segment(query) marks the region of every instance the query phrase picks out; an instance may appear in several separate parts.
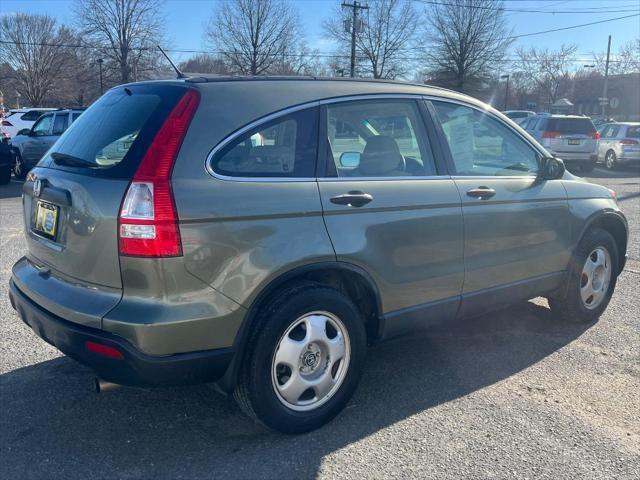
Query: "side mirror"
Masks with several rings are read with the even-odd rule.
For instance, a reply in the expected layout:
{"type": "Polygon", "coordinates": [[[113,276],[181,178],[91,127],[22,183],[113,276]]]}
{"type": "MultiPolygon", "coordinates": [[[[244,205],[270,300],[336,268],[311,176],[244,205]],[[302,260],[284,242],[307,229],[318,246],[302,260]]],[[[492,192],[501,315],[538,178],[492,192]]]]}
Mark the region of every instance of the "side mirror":
{"type": "Polygon", "coordinates": [[[18,131],[17,134],[18,135],[28,136],[30,133],[30,129],[26,128],[25,128],[18,131]]]}
{"type": "Polygon", "coordinates": [[[339,162],[342,167],[351,168],[355,168],[359,166],[360,162],[360,152],[343,152],[340,157],[339,162]]]}
{"type": "Polygon", "coordinates": [[[554,157],[546,157],[542,159],[541,171],[541,175],[544,180],[553,180],[562,178],[564,174],[566,169],[564,163],[561,159],[554,157]]]}

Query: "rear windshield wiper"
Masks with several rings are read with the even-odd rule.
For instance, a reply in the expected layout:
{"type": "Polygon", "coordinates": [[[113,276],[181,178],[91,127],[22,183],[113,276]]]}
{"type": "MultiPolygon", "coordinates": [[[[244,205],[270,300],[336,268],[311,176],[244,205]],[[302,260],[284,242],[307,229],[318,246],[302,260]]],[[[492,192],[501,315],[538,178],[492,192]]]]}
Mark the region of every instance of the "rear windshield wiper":
{"type": "Polygon", "coordinates": [[[67,154],[58,152],[52,152],[51,156],[56,164],[59,165],[77,167],[86,167],[91,168],[100,167],[96,163],[86,160],[82,158],[67,154]]]}

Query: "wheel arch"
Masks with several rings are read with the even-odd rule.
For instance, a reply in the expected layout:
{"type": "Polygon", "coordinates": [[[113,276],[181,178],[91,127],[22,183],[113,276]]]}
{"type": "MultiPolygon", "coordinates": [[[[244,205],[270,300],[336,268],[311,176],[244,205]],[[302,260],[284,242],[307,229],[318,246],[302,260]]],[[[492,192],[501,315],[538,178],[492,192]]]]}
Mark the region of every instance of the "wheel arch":
{"type": "Polygon", "coordinates": [[[601,228],[612,235],[618,248],[618,259],[617,274],[621,273],[624,268],[626,261],[626,253],[628,238],[628,225],[626,219],[621,213],[614,211],[599,211],[591,215],[587,220],[578,238],[574,251],[577,245],[588,231],[595,228],[601,228]]]}
{"type": "Polygon", "coordinates": [[[235,355],[223,378],[217,382],[219,387],[225,392],[231,392],[235,387],[241,366],[246,354],[246,348],[250,335],[259,320],[259,311],[273,296],[277,292],[301,282],[309,281],[334,288],[346,294],[356,305],[363,315],[368,338],[372,340],[380,337],[382,305],[378,287],[372,277],[362,268],[351,263],[336,261],[314,263],[294,268],[280,274],[261,289],[249,307],[235,340],[233,348],[235,355]]]}

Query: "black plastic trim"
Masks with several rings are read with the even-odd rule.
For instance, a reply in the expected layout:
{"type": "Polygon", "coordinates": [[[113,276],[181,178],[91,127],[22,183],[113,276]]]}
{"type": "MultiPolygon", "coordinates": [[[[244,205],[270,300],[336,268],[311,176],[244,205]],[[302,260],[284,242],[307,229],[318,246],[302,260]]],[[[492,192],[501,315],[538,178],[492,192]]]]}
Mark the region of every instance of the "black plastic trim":
{"type": "Polygon", "coordinates": [[[94,370],[97,376],[104,380],[117,384],[143,386],[178,385],[215,381],[224,375],[235,353],[232,348],[193,352],[162,356],[151,356],[139,351],[124,339],[105,331],[76,324],[56,316],[45,310],[30,299],[10,280],[9,296],[11,304],[18,312],[23,321],[40,337],[70,357],[94,370]],[[124,354],[124,359],[115,359],[101,356],[86,350],[85,341],[92,341],[114,347],[124,354]]]}

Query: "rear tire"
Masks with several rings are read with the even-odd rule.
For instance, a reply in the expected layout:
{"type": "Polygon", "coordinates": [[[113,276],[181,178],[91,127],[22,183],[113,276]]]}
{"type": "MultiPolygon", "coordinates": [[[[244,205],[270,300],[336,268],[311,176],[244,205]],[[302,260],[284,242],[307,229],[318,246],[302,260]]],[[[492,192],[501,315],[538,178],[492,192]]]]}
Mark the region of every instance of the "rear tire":
{"type": "Polygon", "coordinates": [[[286,433],[302,433],[316,429],[333,419],[346,405],[356,388],[362,373],[366,351],[366,332],[361,314],[349,298],[337,290],[312,283],[305,283],[281,292],[264,310],[258,321],[259,328],[249,341],[234,396],[244,412],[269,428],[286,433]]]}
{"type": "Polygon", "coordinates": [[[20,154],[16,152],[16,156],[14,168],[14,174],[16,178],[22,180],[26,178],[27,172],[25,168],[20,154]]]}
{"type": "Polygon", "coordinates": [[[0,185],[5,185],[9,183],[11,178],[11,166],[7,166],[5,167],[0,168],[0,185]]]}
{"type": "Polygon", "coordinates": [[[609,170],[614,170],[618,168],[616,153],[612,150],[608,150],[605,156],[605,167],[609,170]]]}
{"type": "Polygon", "coordinates": [[[585,324],[597,321],[608,305],[616,285],[619,253],[614,239],[608,232],[602,229],[596,228],[587,232],[579,243],[569,267],[567,293],[564,298],[548,298],[550,309],[564,321],[585,324]]]}

